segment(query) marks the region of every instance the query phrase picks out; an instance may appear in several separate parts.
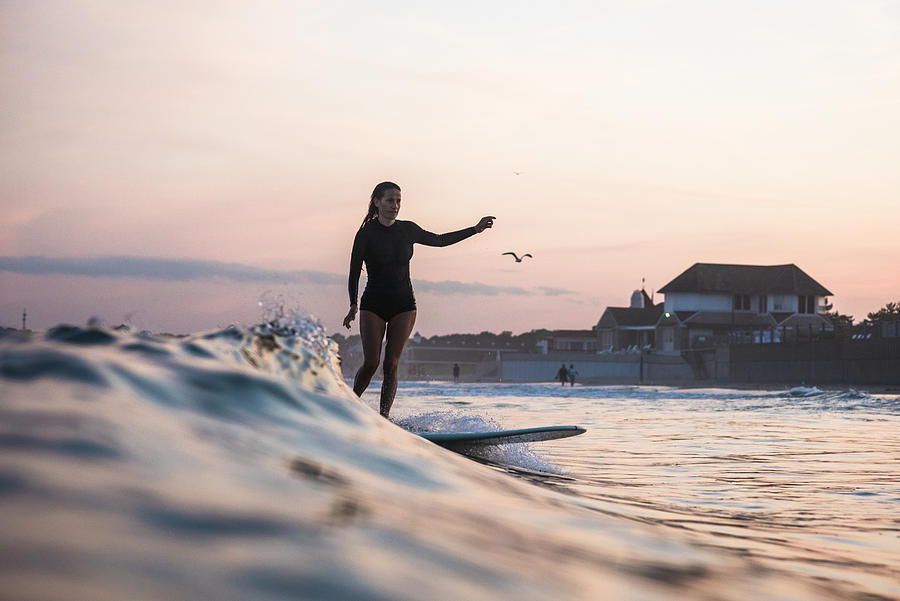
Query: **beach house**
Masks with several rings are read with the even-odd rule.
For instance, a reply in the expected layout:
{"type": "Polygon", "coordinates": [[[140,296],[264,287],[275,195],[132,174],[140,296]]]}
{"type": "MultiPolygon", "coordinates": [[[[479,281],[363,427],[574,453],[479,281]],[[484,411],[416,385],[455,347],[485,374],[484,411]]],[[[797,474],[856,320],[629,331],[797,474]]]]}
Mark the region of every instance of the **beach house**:
{"type": "Polygon", "coordinates": [[[597,333],[600,349],[606,351],[614,351],[632,348],[644,348],[654,346],[658,321],[663,311],[663,303],[655,303],[644,289],[633,291],[630,307],[607,307],[598,322],[593,328],[597,333]]]}
{"type": "Polygon", "coordinates": [[[815,333],[832,329],[831,322],[821,315],[820,301],[832,293],[794,264],[767,266],[696,263],[658,291],[664,295],[663,311],[657,323],[655,347],[661,350],[710,348],[718,342],[747,343],[773,342],[810,337],[815,333]]]}

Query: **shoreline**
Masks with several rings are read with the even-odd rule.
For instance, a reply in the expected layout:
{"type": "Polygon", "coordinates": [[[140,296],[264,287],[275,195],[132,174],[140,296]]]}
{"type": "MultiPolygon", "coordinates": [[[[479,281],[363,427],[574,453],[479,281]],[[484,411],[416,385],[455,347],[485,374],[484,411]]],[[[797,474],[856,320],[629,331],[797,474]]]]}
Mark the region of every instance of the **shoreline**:
{"type": "MultiPolygon", "coordinates": [[[[610,382],[602,382],[589,379],[576,380],[576,386],[581,387],[626,386],[645,387],[661,386],[685,390],[712,390],[731,389],[736,390],[779,391],[788,392],[795,388],[801,387],[819,390],[823,392],[843,392],[851,390],[868,393],[881,394],[895,394],[900,395],[900,386],[886,384],[870,385],[869,384],[849,385],[821,384],[823,385],[760,383],[733,383],[729,382],[709,383],[702,385],[695,384],[654,382],[648,383],[637,383],[628,381],[610,382]]],[[[448,385],[491,384],[506,384],[510,385],[521,384],[544,384],[568,389],[572,386],[561,387],[558,381],[548,380],[506,382],[494,380],[461,380],[455,383],[452,379],[438,378],[425,379],[405,378],[400,383],[444,383],[448,385]]],[[[380,386],[382,380],[373,378],[370,384],[370,388],[376,384],[380,386]]],[[[345,377],[344,381],[352,385],[352,378],[345,377]]]]}

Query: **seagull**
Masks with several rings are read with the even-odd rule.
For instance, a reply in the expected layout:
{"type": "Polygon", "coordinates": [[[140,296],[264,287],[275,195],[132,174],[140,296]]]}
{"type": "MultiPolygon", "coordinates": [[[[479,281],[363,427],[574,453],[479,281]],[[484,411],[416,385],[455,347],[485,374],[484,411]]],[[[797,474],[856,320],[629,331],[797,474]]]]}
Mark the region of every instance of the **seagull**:
{"type": "Polygon", "coordinates": [[[518,176],[519,174],[520,176],[522,172],[518,171],[513,171],[514,174],[518,176]]]}
{"type": "Polygon", "coordinates": [[[501,254],[504,255],[511,255],[515,258],[515,262],[518,263],[522,262],[522,260],[526,257],[534,258],[533,257],[530,253],[525,253],[521,258],[513,252],[505,252],[501,254]]]}

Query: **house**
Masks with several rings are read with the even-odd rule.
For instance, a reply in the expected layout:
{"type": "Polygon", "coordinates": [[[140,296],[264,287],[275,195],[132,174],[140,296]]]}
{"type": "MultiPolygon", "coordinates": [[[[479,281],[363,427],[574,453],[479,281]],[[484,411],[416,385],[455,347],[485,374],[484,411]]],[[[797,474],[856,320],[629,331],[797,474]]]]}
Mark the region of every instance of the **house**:
{"type": "Polygon", "coordinates": [[[620,350],[633,347],[642,348],[655,345],[655,340],[657,323],[663,311],[663,303],[655,304],[644,289],[633,292],[630,307],[607,307],[594,328],[599,340],[600,350],[620,350]]]}
{"type": "Polygon", "coordinates": [[[690,348],[709,348],[719,341],[742,342],[774,342],[801,337],[808,332],[832,329],[831,323],[820,314],[819,300],[833,294],[794,264],[769,266],[696,263],[659,290],[665,297],[663,313],[658,320],[656,346],[662,350],[676,350],[690,348]]]}
{"type": "Polygon", "coordinates": [[[538,349],[541,354],[547,354],[550,352],[568,352],[593,353],[598,350],[598,340],[596,332],[592,330],[556,330],[551,332],[547,338],[543,339],[538,342],[538,349]]]}

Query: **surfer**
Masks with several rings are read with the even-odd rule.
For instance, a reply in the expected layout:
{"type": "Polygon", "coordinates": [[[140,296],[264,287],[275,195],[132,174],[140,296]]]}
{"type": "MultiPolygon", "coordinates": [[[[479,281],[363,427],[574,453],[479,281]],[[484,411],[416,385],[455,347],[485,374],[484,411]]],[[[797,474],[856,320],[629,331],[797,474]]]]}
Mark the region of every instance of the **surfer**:
{"type": "Polygon", "coordinates": [[[401,189],[396,183],[382,182],[377,185],[372,193],[367,214],[354,239],[351,255],[349,279],[350,310],[342,322],[348,330],[358,311],[360,319],[360,333],[364,356],[363,363],[355,375],[353,388],[358,397],[363,394],[377,370],[380,360],[382,342],[386,338],[380,406],[380,414],[387,419],[396,393],[399,359],[415,323],[416,315],[416,304],[409,272],[409,263],[412,256],[414,243],[437,247],[442,247],[457,243],[492,226],[495,216],[485,216],[475,226],[440,235],[424,230],[413,222],[397,220],[401,202],[401,189]],[[358,286],[362,266],[365,261],[368,280],[358,308],[357,302],[358,286]]]}

